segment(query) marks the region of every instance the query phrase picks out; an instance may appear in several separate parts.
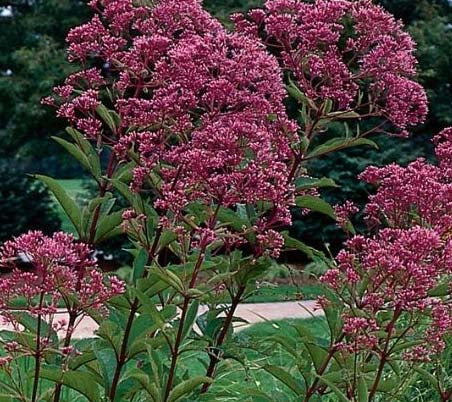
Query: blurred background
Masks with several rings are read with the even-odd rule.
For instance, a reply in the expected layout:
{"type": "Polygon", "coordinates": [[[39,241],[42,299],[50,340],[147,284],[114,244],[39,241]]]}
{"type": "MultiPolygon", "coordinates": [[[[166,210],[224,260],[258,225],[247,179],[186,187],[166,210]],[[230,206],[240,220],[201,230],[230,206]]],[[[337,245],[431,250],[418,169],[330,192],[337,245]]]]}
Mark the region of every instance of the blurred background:
{"type": "MultiPolygon", "coordinates": [[[[49,137],[63,133],[65,122],[55,118],[53,110],[40,105],[40,99],[50,94],[53,87],[61,83],[74,68],[65,59],[65,37],[69,29],[90,19],[91,13],[85,2],[76,0],[0,0],[0,241],[30,229],[40,229],[51,232],[60,228],[72,232],[71,225],[44,187],[26,174],[41,173],[57,178],[70,194],[82,203],[90,192],[90,185],[79,165],[49,137]]],[[[312,162],[309,167],[312,175],[333,177],[343,190],[323,194],[331,203],[338,203],[350,198],[362,206],[369,190],[355,178],[369,164],[380,165],[395,162],[406,164],[420,156],[432,158],[430,136],[452,123],[451,97],[452,69],[452,0],[380,0],[381,4],[404,23],[418,45],[419,80],[427,90],[430,102],[430,113],[426,123],[414,131],[411,139],[377,138],[380,151],[358,148],[349,150],[312,162]]],[[[329,246],[333,252],[340,246],[342,236],[333,223],[320,215],[312,214],[302,219],[299,211],[294,210],[295,222],[291,230],[293,235],[316,247],[325,248],[326,239],[334,239],[329,246]]],[[[205,7],[229,26],[228,16],[231,12],[244,11],[263,4],[261,0],[204,0],[205,7]]]]}

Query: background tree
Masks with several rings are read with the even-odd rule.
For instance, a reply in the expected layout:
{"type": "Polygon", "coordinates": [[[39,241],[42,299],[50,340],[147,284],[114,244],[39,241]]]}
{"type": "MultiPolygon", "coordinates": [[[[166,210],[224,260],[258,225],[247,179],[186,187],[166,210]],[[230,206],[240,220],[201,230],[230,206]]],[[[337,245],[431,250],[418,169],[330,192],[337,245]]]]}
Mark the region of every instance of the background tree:
{"type": "Polygon", "coordinates": [[[55,210],[55,204],[46,187],[41,183],[26,175],[23,169],[15,165],[10,165],[0,162],[0,243],[7,239],[29,230],[41,230],[48,234],[60,229],[61,222],[55,210]]]}

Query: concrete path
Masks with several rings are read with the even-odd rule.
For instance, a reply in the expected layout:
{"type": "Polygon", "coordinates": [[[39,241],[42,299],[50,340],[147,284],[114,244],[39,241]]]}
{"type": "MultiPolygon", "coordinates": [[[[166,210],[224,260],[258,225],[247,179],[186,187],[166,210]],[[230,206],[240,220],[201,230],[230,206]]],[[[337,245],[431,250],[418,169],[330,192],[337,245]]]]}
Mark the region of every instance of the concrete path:
{"type": "MultiPolygon", "coordinates": [[[[270,321],[286,319],[309,318],[313,316],[323,316],[323,311],[316,306],[316,301],[309,300],[305,301],[296,301],[265,303],[249,303],[240,304],[237,308],[235,315],[246,321],[246,323],[238,322],[235,326],[238,331],[248,327],[253,324],[265,321],[270,321]]],[[[74,332],[74,338],[78,339],[94,337],[98,327],[97,323],[89,317],[84,317],[78,324],[74,332]]],[[[63,310],[58,313],[58,317],[54,320],[68,320],[68,316],[63,310]]],[[[198,313],[199,315],[207,310],[207,306],[201,306],[198,313]]],[[[9,326],[0,324],[0,330],[11,329],[9,326]]]]}

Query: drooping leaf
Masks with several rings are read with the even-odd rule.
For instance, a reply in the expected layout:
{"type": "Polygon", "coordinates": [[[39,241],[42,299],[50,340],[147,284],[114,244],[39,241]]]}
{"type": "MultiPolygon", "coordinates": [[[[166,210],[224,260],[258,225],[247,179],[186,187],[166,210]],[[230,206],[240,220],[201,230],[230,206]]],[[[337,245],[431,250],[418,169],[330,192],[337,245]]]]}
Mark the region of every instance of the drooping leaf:
{"type": "Polygon", "coordinates": [[[324,377],[320,376],[317,376],[320,380],[322,382],[329,387],[332,392],[337,396],[339,401],[344,402],[349,402],[349,400],[343,392],[333,383],[324,377]]]}
{"type": "Polygon", "coordinates": [[[277,379],[283,383],[293,391],[297,396],[301,396],[304,392],[303,388],[299,385],[298,381],[289,373],[284,369],[278,366],[274,365],[266,365],[262,367],[277,379]]]}
{"type": "Polygon", "coordinates": [[[182,397],[187,396],[193,392],[197,387],[205,383],[211,384],[213,381],[211,378],[203,376],[197,376],[182,382],[173,388],[168,397],[167,402],[175,402],[181,399],[182,397]]]}
{"type": "Polygon", "coordinates": [[[68,370],[63,372],[59,369],[47,368],[45,367],[41,369],[40,375],[41,377],[54,382],[62,381],[62,384],[78,392],[86,397],[91,402],[96,402],[101,401],[101,399],[98,385],[91,374],[86,372],[68,370]]]}

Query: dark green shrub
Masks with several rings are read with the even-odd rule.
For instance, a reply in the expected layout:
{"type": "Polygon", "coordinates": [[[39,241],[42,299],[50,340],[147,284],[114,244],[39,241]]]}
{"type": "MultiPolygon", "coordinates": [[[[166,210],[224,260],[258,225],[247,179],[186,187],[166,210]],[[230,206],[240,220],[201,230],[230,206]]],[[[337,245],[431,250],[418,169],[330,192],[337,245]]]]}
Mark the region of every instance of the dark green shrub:
{"type": "Polygon", "coordinates": [[[10,162],[3,161],[0,166],[0,242],[26,231],[39,229],[47,233],[50,233],[60,229],[61,222],[56,211],[54,202],[46,187],[41,183],[28,176],[22,167],[18,166],[19,162],[15,160],[8,161],[10,162]]]}

